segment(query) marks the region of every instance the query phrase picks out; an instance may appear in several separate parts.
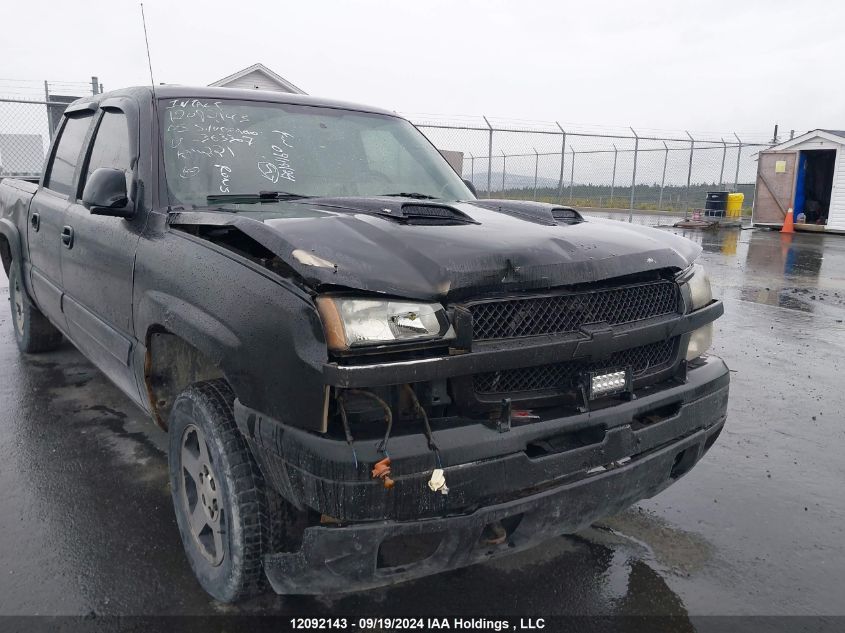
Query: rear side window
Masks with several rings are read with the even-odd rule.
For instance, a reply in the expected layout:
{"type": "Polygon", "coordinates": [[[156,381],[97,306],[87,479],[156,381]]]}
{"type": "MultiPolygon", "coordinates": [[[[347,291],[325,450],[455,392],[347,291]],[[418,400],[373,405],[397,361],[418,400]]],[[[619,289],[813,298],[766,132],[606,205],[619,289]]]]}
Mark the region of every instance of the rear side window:
{"type": "Polygon", "coordinates": [[[104,167],[121,169],[129,173],[132,169],[132,160],[129,141],[129,132],[126,117],[121,111],[107,110],[100,121],[95,135],[82,186],[87,179],[96,169],[104,167]]]}
{"type": "Polygon", "coordinates": [[[49,189],[58,193],[70,195],[72,190],[73,177],[79,160],[84,140],[92,119],[92,115],[88,114],[67,119],[60,136],[56,150],[45,181],[45,186],[49,189]]]}

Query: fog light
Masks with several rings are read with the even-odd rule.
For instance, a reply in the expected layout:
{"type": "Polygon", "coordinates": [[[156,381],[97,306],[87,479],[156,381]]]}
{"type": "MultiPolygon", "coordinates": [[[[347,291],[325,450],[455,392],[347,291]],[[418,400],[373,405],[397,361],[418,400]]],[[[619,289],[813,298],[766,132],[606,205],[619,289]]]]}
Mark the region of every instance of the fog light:
{"type": "Polygon", "coordinates": [[[691,333],[686,355],[686,360],[690,361],[704,354],[710,347],[712,343],[713,333],[713,323],[711,322],[697,329],[691,333]]]}
{"type": "Polygon", "coordinates": [[[593,399],[601,396],[626,390],[628,385],[627,372],[623,370],[604,374],[591,374],[590,379],[590,398],[593,399]]]}

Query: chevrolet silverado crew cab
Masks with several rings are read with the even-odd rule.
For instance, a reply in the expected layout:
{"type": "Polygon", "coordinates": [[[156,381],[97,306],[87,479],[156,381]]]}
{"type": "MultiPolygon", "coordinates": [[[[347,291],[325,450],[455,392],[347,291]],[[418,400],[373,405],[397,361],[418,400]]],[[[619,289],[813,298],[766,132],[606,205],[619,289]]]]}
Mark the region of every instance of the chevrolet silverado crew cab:
{"type": "Polygon", "coordinates": [[[334,593],[380,586],[487,560],[575,530],[661,491],[689,471],[717,439],[725,420],[730,374],[721,359],[708,355],[714,321],[723,311],[700,264],[698,246],[674,233],[582,216],[572,208],[538,202],[480,199],[415,127],[392,112],[303,96],[255,91],[167,86],[127,89],[78,100],[66,110],[38,184],[10,179],[0,182],[0,253],[9,278],[13,333],[25,354],[53,350],[65,337],[169,434],[170,483],[177,521],[188,560],[203,588],[220,601],[233,601],[270,587],[282,594],[334,593]]]}

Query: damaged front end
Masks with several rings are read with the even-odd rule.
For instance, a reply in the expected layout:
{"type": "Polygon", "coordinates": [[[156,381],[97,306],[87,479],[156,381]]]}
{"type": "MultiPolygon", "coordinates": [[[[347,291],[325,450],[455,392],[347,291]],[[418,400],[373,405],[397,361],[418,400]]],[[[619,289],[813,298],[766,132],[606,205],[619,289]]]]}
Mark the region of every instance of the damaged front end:
{"type": "Polygon", "coordinates": [[[236,402],[236,416],[273,487],[313,517],[293,551],[266,556],[265,569],[273,587],[280,593],[333,593],[375,587],[477,562],[538,544],[548,538],[578,530],[641,499],[652,496],[688,472],[716,440],[724,423],[728,394],[728,373],[720,359],[708,358],[688,371],[672,370],[659,382],[592,402],[589,412],[568,397],[555,404],[526,410],[518,398],[506,399],[482,413],[462,413],[462,404],[436,386],[439,380],[362,389],[331,387],[328,433],[317,434],[290,427],[236,402]]]}
{"type": "Polygon", "coordinates": [[[373,587],[476,562],[575,530],[663,489],[688,471],[713,443],[724,425],[729,383],[728,370],[719,358],[705,357],[710,325],[724,310],[691,267],[698,248],[673,236],[581,218],[551,205],[497,201],[452,204],[460,217],[413,212],[425,221],[381,217],[395,200],[352,210],[349,200],[308,202],[308,217],[280,213],[261,222],[231,214],[191,212],[174,217],[171,225],[241,255],[308,291],[322,326],[326,352],[322,367],[323,409],[306,420],[272,413],[257,403],[236,400],[235,416],[270,485],[311,520],[294,550],[268,555],[264,565],[271,583],[280,593],[326,593],[373,587]]]}

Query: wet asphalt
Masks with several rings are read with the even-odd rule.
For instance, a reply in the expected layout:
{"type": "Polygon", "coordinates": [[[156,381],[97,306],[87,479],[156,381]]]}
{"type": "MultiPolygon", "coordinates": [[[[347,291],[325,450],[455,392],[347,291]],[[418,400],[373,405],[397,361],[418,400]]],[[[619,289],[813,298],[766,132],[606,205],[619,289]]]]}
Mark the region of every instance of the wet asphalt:
{"type": "Polygon", "coordinates": [[[711,232],[679,231],[703,245],[702,261],[711,273],[715,293],[725,300],[726,315],[718,321],[713,351],[724,358],[733,372],[727,427],[714,447],[690,473],[667,491],[580,533],[509,558],[389,588],[341,597],[313,598],[266,596],[235,607],[218,604],[200,590],[182,553],[168,490],[165,436],[71,346],[40,356],[20,356],[13,339],[6,278],[0,275],[0,614],[85,615],[174,614],[346,614],[379,617],[396,611],[470,616],[584,614],[678,615],[681,631],[686,617],[702,614],[845,614],[845,290],[845,237],[798,234],[788,239],[762,230],[726,230],[711,232]]]}

